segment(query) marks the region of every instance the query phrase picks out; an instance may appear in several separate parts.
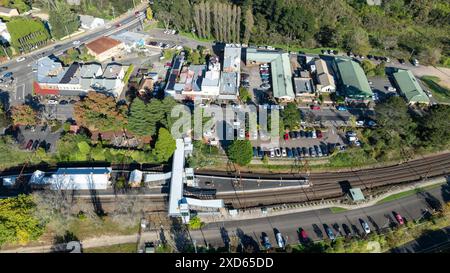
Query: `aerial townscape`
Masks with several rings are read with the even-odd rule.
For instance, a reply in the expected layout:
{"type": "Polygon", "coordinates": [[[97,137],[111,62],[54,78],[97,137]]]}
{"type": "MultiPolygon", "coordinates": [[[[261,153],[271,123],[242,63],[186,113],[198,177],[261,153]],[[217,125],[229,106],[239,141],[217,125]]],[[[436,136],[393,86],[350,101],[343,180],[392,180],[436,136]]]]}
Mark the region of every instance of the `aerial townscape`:
{"type": "MultiPolygon", "coordinates": [[[[0,222],[0,253],[303,253],[450,253],[450,2],[444,0],[154,0],[0,0],[0,222]]],[[[196,267],[183,258],[180,267],[196,267]]]]}

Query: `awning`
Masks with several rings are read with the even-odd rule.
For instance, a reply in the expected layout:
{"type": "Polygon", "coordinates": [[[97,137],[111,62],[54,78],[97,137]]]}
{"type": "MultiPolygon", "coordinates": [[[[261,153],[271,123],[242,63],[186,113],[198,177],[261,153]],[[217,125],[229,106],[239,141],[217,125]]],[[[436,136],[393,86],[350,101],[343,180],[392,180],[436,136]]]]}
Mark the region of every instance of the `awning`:
{"type": "Polygon", "coordinates": [[[39,84],[40,83],[34,82],[33,81],[33,85],[34,93],[40,95],[57,95],[59,94],[59,90],[55,89],[49,89],[41,88],[39,84]]]}

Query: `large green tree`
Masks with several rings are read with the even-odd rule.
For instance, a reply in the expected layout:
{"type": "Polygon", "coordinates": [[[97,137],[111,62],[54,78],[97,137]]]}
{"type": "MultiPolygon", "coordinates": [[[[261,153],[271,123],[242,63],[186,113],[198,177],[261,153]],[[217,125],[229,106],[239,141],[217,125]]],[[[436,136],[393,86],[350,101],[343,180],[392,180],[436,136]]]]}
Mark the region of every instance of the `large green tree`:
{"type": "Polygon", "coordinates": [[[430,146],[434,148],[439,147],[447,147],[450,143],[450,106],[446,105],[437,105],[432,107],[431,107],[427,113],[422,120],[420,127],[421,138],[423,139],[425,145],[430,146]]]}
{"type": "Polygon", "coordinates": [[[295,103],[288,103],[281,113],[281,117],[283,120],[284,126],[285,126],[291,130],[297,129],[300,125],[301,120],[300,116],[300,112],[295,103]]]}
{"type": "Polygon", "coordinates": [[[248,165],[251,161],[253,156],[253,151],[251,142],[248,140],[234,140],[228,148],[227,153],[228,157],[232,162],[237,164],[240,166],[244,166],[248,165]]]}
{"type": "Polygon", "coordinates": [[[59,39],[63,37],[67,36],[79,29],[80,21],[78,15],[72,11],[66,1],[61,0],[57,0],[52,2],[55,4],[52,6],[52,10],[49,14],[49,23],[51,27],[51,32],[53,37],[59,39]]]}
{"type": "Polygon", "coordinates": [[[157,161],[160,162],[167,162],[174,152],[176,148],[176,143],[172,136],[168,130],[164,128],[160,128],[158,134],[158,138],[155,145],[155,149],[153,151],[154,156],[155,156],[157,161]]]}

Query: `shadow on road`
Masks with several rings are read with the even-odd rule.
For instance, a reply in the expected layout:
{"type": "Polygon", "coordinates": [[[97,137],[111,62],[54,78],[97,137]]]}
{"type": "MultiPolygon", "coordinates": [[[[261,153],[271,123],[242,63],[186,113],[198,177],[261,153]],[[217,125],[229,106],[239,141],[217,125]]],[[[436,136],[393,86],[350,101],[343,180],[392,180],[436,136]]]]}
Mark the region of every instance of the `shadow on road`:
{"type": "Polygon", "coordinates": [[[261,250],[257,241],[255,241],[253,237],[246,234],[240,229],[238,229],[240,228],[236,229],[236,234],[238,237],[241,243],[238,247],[238,248],[237,252],[246,253],[257,253],[261,250]]]}

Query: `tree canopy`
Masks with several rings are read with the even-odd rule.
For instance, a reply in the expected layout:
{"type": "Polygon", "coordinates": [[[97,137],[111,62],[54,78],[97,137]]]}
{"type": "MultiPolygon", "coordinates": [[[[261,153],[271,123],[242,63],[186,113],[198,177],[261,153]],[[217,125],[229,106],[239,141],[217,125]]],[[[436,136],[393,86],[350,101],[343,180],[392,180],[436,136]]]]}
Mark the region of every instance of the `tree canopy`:
{"type": "Polygon", "coordinates": [[[154,156],[155,156],[157,161],[160,162],[167,162],[174,152],[176,148],[176,143],[172,136],[168,130],[164,128],[160,128],[158,134],[158,138],[155,145],[155,149],[153,151],[154,156]]]}
{"type": "Polygon", "coordinates": [[[253,151],[251,142],[248,140],[234,140],[228,148],[227,153],[228,157],[232,162],[237,164],[240,166],[244,166],[248,165],[251,161],[253,156],[253,151]]]}
{"type": "Polygon", "coordinates": [[[53,37],[59,39],[63,37],[67,36],[79,29],[80,21],[78,15],[71,10],[69,4],[65,1],[61,0],[53,1],[54,5],[52,8],[52,12],[49,13],[49,23],[51,26],[51,32],[53,37]]]}
{"type": "Polygon", "coordinates": [[[301,120],[300,116],[300,112],[295,103],[288,103],[281,113],[281,117],[285,126],[291,130],[297,129],[300,125],[301,120]]]}
{"type": "Polygon", "coordinates": [[[11,110],[11,118],[14,126],[15,125],[34,125],[38,124],[37,113],[31,106],[27,105],[19,105],[17,106],[12,106],[10,112],[11,110]]]}

